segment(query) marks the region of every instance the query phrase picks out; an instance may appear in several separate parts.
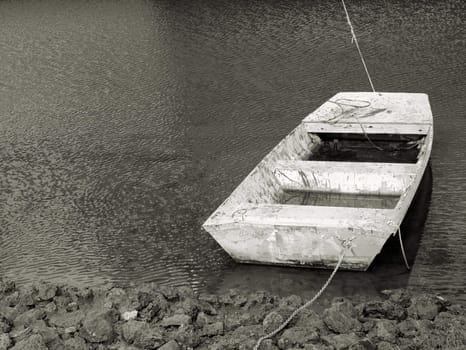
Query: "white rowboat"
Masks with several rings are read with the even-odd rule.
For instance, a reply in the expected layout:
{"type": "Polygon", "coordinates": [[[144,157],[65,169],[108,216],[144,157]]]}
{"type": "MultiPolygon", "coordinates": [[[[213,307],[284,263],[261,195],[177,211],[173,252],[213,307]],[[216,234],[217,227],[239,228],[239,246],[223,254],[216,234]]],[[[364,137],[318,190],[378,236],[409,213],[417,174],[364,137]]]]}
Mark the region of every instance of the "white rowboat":
{"type": "Polygon", "coordinates": [[[344,242],[351,241],[351,248],[345,252],[340,268],[355,270],[367,270],[390,236],[396,233],[413,199],[429,160],[433,137],[433,119],[427,95],[415,93],[342,92],[337,94],[308,116],[267,155],[205,222],[203,226],[223,248],[238,262],[333,268],[341,256],[344,242]]]}

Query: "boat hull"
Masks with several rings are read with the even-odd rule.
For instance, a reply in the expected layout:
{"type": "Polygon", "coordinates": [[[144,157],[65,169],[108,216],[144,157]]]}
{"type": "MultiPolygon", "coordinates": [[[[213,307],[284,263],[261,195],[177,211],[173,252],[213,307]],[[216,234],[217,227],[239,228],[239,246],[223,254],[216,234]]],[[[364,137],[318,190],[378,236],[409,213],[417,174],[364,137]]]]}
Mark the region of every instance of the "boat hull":
{"type": "Polygon", "coordinates": [[[393,93],[339,93],[310,115],[269,153],[206,221],[203,226],[236,262],[298,266],[320,268],[333,268],[342,257],[341,269],[366,271],[390,236],[396,233],[413,199],[429,160],[433,137],[432,116],[427,96],[423,94],[393,93]],[[359,141],[381,153],[396,139],[401,148],[389,154],[388,159],[377,161],[364,159],[365,154],[361,154],[358,161],[331,159],[332,155],[343,144],[351,144],[359,134],[359,141]],[[348,101],[369,101],[368,105],[353,107],[341,107],[344,100],[344,106],[349,105],[348,101]],[[324,144],[331,146],[324,158],[317,156],[324,144]],[[410,151],[409,159],[394,159],[400,154],[410,151]],[[289,193],[303,193],[302,197],[293,198],[289,193]],[[414,146],[416,151],[412,157],[414,146]]]}

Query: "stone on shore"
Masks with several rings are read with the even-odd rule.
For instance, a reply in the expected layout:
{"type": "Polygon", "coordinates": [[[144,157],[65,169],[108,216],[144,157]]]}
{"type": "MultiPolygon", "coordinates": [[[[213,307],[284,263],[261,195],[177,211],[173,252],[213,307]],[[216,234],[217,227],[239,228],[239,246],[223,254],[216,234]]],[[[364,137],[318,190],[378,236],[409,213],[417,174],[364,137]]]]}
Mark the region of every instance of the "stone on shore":
{"type": "Polygon", "coordinates": [[[352,304],[349,300],[344,299],[344,300],[334,302],[329,308],[325,310],[323,316],[323,320],[326,326],[331,330],[336,333],[343,334],[348,333],[352,331],[359,331],[361,328],[361,324],[356,318],[357,314],[356,310],[352,304]]]}
{"type": "Polygon", "coordinates": [[[48,350],[41,336],[36,334],[34,334],[29,337],[16,343],[11,349],[12,350],[48,350]]]}
{"type": "MultiPolygon", "coordinates": [[[[14,283],[0,278],[0,350],[44,349],[53,350],[134,350],[150,349],[171,350],[189,349],[210,350],[248,350],[253,348],[259,338],[283,324],[290,314],[305,302],[298,296],[279,297],[270,295],[264,292],[244,293],[235,289],[219,295],[203,293],[197,297],[190,288],[159,287],[154,285],[142,287],[93,289],[41,283],[19,289],[14,283]]],[[[383,296],[364,301],[360,298],[338,298],[326,304],[326,309],[320,313],[308,308],[301,311],[285,328],[269,339],[263,341],[259,350],[299,349],[322,350],[466,349],[466,308],[461,304],[452,305],[445,299],[434,295],[399,289],[382,292],[383,296]]]]}
{"type": "Polygon", "coordinates": [[[168,316],[162,319],[161,324],[163,327],[180,326],[190,324],[192,323],[192,319],[191,316],[183,314],[176,314],[172,316],[168,316]]]}
{"type": "Polygon", "coordinates": [[[4,334],[0,334],[0,350],[7,350],[11,345],[12,344],[11,339],[8,334],[2,333],[4,334]]]}
{"type": "Polygon", "coordinates": [[[137,347],[144,349],[155,349],[160,346],[164,343],[163,336],[163,332],[160,328],[152,326],[144,321],[131,320],[121,325],[121,334],[123,338],[127,343],[132,344],[137,347]]]}
{"type": "Polygon", "coordinates": [[[82,326],[80,330],[80,335],[89,342],[93,343],[112,342],[114,334],[112,317],[109,312],[91,311],[86,316],[83,321],[82,326]]]}

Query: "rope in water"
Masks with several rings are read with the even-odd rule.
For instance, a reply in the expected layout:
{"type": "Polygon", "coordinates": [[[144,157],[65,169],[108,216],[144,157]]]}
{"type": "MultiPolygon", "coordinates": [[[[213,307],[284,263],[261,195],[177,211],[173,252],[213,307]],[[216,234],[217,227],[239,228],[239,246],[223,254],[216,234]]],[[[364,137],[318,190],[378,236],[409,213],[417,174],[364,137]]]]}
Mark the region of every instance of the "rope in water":
{"type": "Polygon", "coordinates": [[[348,25],[349,25],[352,37],[352,42],[354,41],[358,51],[367,76],[372,89],[375,94],[376,92],[369,71],[366,64],[361,50],[358,41],[348,12],[345,4],[344,0],[342,0],[343,7],[346,15],[348,25]]]}
{"type": "Polygon", "coordinates": [[[403,243],[401,234],[401,230],[399,226],[398,228],[398,233],[400,245],[401,250],[405,265],[408,271],[409,269],[410,271],[410,266],[407,259],[403,243]]]}
{"type": "Polygon", "coordinates": [[[258,350],[262,342],[267,339],[272,337],[284,329],[295,316],[303,310],[308,307],[316,301],[326,289],[334,277],[336,273],[340,267],[346,252],[351,246],[351,239],[344,242],[342,251],[338,261],[334,269],[329,277],[325,283],[312,299],[308,301],[304,304],[295,310],[283,323],[274,330],[258,339],[256,344],[252,350],[258,350]]]}

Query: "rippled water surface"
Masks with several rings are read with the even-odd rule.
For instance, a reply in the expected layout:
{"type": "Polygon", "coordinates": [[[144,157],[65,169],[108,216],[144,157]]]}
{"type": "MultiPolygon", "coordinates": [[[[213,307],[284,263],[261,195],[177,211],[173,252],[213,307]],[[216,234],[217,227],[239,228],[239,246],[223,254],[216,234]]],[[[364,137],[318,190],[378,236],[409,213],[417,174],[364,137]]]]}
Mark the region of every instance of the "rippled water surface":
{"type": "MultiPolygon", "coordinates": [[[[338,91],[363,91],[369,88],[338,1],[125,1],[107,0],[98,1],[0,1],[0,274],[11,276],[23,283],[41,278],[82,284],[125,283],[146,281],[219,290],[231,287],[262,288],[279,293],[313,294],[328,277],[328,271],[236,265],[199,226],[238,184],[256,163],[309,113],[338,91]]],[[[385,288],[403,286],[433,290],[457,300],[465,300],[466,233],[464,215],[466,211],[466,115],[465,110],[466,4],[463,0],[437,1],[346,1],[377,90],[429,93],[434,116],[435,138],[432,159],[433,182],[425,186],[424,203],[428,203],[431,188],[430,210],[423,230],[424,205],[408,228],[407,242],[414,265],[410,274],[405,272],[397,246],[389,247],[369,273],[339,273],[328,291],[331,296],[359,292],[370,294],[385,288]]]]}

